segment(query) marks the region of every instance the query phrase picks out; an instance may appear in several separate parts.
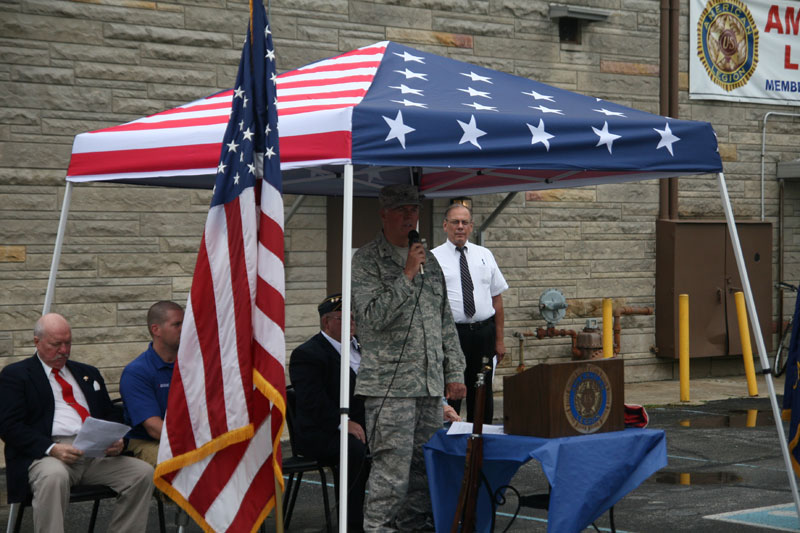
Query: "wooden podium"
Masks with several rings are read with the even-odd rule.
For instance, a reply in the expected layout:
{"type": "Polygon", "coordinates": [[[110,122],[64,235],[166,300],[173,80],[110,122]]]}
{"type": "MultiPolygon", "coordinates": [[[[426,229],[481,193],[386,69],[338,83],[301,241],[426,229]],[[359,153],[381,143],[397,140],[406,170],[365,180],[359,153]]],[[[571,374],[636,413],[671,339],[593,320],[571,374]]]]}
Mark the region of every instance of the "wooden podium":
{"type": "Polygon", "coordinates": [[[537,365],[521,373],[504,379],[504,429],[507,434],[512,434],[551,438],[620,430],[624,429],[624,365],[622,359],[610,358],[587,361],[573,361],[537,365]]]}

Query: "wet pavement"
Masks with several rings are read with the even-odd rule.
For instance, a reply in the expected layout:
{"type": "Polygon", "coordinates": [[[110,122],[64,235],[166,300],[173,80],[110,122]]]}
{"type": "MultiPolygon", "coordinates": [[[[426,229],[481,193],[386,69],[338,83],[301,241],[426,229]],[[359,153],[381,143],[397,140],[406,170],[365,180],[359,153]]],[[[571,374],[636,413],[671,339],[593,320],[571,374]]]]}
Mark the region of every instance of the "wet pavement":
{"type": "MultiPolygon", "coordinates": [[[[626,402],[646,404],[651,428],[663,429],[667,434],[668,465],[618,502],[614,509],[615,526],[619,532],[741,532],[772,531],[766,527],[736,524],[703,518],[715,514],[792,503],[792,497],[770,405],[763,382],[759,389],[760,397],[749,398],[743,377],[730,380],[711,380],[716,398],[703,399],[702,383],[693,383],[694,398],[687,404],[678,403],[678,383],[661,381],[661,392],[657,391],[649,384],[645,392],[633,385],[626,385],[626,402]]],[[[316,532],[324,530],[321,488],[316,477],[308,475],[301,489],[289,531],[316,532]]],[[[495,531],[546,531],[546,511],[522,506],[516,519],[511,524],[518,502],[517,497],[509,493],[506,504],[499,509],[495,531]]],[[[547,482],[538,463],[532,460],[521,468],[511,483],[521,495],[547,492],[547,482]]],[[[69,508],[67,533],[87,531],[91,504],[78,504],[69,508]]],[[[96,529],[103,532],[111,511],[111,503],[103,502],[96,529]]],[[[153,502],[146,532],[159,532],[155,502],[153,502]]],[[[609,516],[607,512],[595,522],[601,531],[609,531],[609,516]]],[[[174,508],[167,511],[167,531],[176,531],[174,508]]],[[[274,517],[270,515],[265,522],[267,532],[276,531],[274,517]]],[[[32,531],[29,508],[23,524],[23,531],[32,531]]],[[[0,523],[6,524],[8,508],[3,505],[0,509],[0,523]]],[[[186,532],[202,531],[195,524],[190,523],[186,532]]],[[[2,499],[5,504],[4,476],[2,482],[2,499]]]]}

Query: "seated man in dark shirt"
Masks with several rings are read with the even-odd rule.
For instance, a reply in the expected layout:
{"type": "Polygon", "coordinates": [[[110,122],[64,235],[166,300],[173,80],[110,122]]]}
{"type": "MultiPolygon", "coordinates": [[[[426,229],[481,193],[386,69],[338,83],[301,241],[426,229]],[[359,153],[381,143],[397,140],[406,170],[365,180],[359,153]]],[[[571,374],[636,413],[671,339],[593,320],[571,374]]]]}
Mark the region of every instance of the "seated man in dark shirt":
{"type": "MultiPolygon", "coordinates": [[[[318,307],[322,331],[292,351],[289,367],[291,382],[296,391],[296,411],[294,425],[295,442],[301,455],[329,463],[338,463],[340,446],[339,441],[340,420],[339,407],[339,388],[341,357],[341,295],[337,294],[325,299],[318,307]]],[[[350,363],[350,418],[347,429],[349,434],[348,449],[348,531],[363,531],[363,506],[365,486],[369,471],[366,442],[363,401],[353,397],[360,356],[356,339],[352,336],[350,363]]],[[[351,334],[354,334],[354,322],[351,321],[351,334]]]]}

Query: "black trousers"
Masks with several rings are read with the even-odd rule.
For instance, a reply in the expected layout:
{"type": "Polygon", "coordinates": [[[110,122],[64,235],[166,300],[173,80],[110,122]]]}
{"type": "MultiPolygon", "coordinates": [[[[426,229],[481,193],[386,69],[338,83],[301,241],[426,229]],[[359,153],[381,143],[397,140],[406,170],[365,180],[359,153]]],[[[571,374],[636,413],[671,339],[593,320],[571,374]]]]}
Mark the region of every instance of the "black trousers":
{"type": "MultiPolygon", "coordinates": [[[[489,363],[491,367],[491,359],[495,354],[496,329],[493,317],[477,324],[456,324],[461,347],[466,359],[466,367],[464,376],[467,389],[467,422],[474,421],[476,390],[475,383],[482,366],[482,358],[485,356],[489,357],[489,363]]],[[[486,373],[486,389],[484,409],[484,423],[491,423],[493,418],[493,399],[491,377],[491,370],[486,373]]],[[[449,400],[448,403],[459,413],[461,405],[461,400],[449,400]]]]}

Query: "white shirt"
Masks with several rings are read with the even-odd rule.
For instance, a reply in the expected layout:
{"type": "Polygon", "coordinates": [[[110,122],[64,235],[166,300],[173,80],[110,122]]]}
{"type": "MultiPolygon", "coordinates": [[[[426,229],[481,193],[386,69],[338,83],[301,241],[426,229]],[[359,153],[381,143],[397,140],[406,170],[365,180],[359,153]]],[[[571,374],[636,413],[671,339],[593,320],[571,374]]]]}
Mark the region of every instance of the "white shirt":
{"type": "Polygon", "coordinates": [[[448,240],[432,250],[444,273],[448,296],[455,323],[480,322],[493,316],[495,312],[492,303],[492,297],[496,296],[507,290],[508,286],[490,250],[486,248],[469,242],[465,243],[465,252],[473,284],[473,294],[476,313],[470,318],[466,317],[464,313],[461,281],[460,260],[461,254],[453,243],[448,240]]]}
{"type": "MultiPolygon", "coordinates": [[[[55,409],[51,434],[53,436],[68,436],[77,435],[83,423],[79,414],[74,408],[64,401],[61,385],[56,380],[51,367],[47,365],[39,358],[47,377],[52,391],[55,404],[55,409]]],[[[89,412],[88,403],[82,390],[66,366],[59,371],[59,375],[72,386],[73,392],[76,402],[83,406],[89,412]]]]}
{"type": "MultiPolygon", "coordinates": [[[[351,339],[350,356],[350,367],[357,375],[360,365],[361,353],[355,338],[351,339]]],[[[321,331],[322,334],[341,356],[341,343],[331,337],[323,331],[321,331]]]]}

